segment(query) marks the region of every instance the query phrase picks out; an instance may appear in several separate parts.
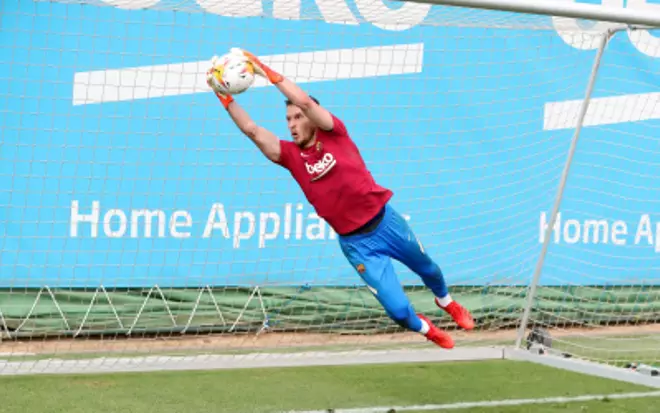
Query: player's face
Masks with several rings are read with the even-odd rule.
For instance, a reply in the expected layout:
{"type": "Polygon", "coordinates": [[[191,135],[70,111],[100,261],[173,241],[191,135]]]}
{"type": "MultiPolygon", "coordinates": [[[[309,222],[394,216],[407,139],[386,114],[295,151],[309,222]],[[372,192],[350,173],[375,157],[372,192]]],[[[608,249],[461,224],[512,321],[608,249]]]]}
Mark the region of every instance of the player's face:
{"type": "Polygon", "coordinates": [[[286,113],[287,125],[293,139],[294,143],[300,147],[306,147],[312,143],[315,131],[315,126],[312,121],[308,118],[306,116],[300,108],[294,105],[288,105],[286,108],[286,113]]]}

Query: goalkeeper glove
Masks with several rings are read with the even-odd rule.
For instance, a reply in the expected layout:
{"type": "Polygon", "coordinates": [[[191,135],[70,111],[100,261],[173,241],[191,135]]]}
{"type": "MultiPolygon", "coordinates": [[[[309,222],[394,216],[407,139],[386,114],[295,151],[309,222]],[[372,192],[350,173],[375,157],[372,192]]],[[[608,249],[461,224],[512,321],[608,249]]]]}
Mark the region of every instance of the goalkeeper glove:
{"type": "Polygon", "coordinates": [[[282,75],[276,72],[259,60],[256,56],[251,53],[246,51],[239,48],[230,48],[230,53],[247,58],[247,60],[253,64],[256,73],[261,76],[267,79],[270,83],[275,84],[280,83],[284,79],[282,75]]]}
{"type": "Polygon", "coordinates": [[[213,90],[215,94],[223,105],[226,110],[228,109],[230,103],[234,101],[233,97],[222,83],[214,76],[213,72],[216,65],[219,59],[216,55],[211,59],[212,67],[206,72],[206,81],[208,86],[213,90]]]}

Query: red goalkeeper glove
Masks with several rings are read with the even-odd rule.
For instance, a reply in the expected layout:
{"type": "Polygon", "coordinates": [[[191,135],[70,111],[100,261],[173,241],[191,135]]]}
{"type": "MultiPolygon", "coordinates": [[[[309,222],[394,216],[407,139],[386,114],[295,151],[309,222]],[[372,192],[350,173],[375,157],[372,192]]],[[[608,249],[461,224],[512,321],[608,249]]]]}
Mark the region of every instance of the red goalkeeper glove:
{"type": "Polygon", "coordinates": [[[206,77],[207,85],[213,90],[215,94],[223,105],[226,110],[228,110],[229,104],[234,101],[233,96],[223,87],[221,83],[217,81],[217,80],[213,74],[213,67],[207,71],[206,77]]]}
{"type": "Polygon", "coordinates": [[[282,75],[276,72],[259,60],[256,56],[251,53],[246,51],[239,48],[231,48],[230,53],[238,54],[247,58],[253,65],[256,73],[261,76],[267,79],[270,83],[275,84],[280,83],[284,79],[282,75]]]}

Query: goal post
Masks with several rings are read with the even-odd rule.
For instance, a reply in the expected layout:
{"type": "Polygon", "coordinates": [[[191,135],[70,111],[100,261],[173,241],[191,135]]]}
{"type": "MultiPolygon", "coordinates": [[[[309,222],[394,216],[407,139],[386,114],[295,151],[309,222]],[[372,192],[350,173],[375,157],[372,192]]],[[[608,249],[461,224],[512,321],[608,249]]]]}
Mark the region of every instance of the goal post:
{"type": "Polygon", "coordinates": [[[543,234],[543,242],[540,254],[532,276],[526,302],[517,335],[515,347],[520,348],[526,332],[535,298],[544,262],[551,240],[553,228],[555,228],[557,221],[557,216],[561,207],[561,203],[580,134],[586,116],[604,51],[607,44],[613,32],[609,31],[601,35],[597,48],[597,51],[587,85],[584,98],[580,104],[573,136],[571,140],[565,164],[561,176],[556,196],[548,222],[547,226],[543,234]]]}
{"type": "MultiPolygon", "coordinates": [[[[660,309],[655,222],[659,202],[652,181],[660,175],[656,134],[660,112],[657,85],[660,43],[647,28],[658,26],[660,13],[641,1],[626,8],[566,1],[418,1],[226,0],[9,0],[0,12],[0,76],[9,85],[0,102],[0,373],[38,372],[53,366],[38,359],[84,353],[108,358],[108,368],[122,368],[121,357],[161,355],[136,363],[149,370],[177,364],[179,354],[206,356],[206,367],[342,361],[496,358],[508,355],[568,363],[576,359],[615,371],[659,363],[660,309]],[[424,247],[442,267],[453,295],[477,317],[477,331],[461,333],[433,303],[433,297],[415,274],[397,262],[394,266],[414,306],[457,338],[457,351],[443,352],[391,322],[338,248],[337,235],[315,214],[287,172],[267,161],[230,121],[203,81],[209,58],[235,46],[246,48],[299,84],[345,122],[377,180],[394,190],[393,205],[406,217],[424,247]],[[286,353],[315,350],[314,359],[289,357],[286,353]],[[547,342],[530,340],[537,332],[548,332],[547,342]],[[337,356],[338,349],[359,354],[337,356]]],[[[262,81],[237,99],[258,123],[286,139],[282,95],[262,81]]],[[[77,361],[76,367],[89,372],[100,365],[77,361]]]]}
{"type": "MultiPolygon", "coordinates": [[[[624,179],[600,179],[586,174],[596,169],[609,176],[614,171],[622,174],[634,173],[630,170],[612,168],[612,160],[647,163],[641,160],[647,150],[647,141],[656,144],[660,142],[653,132],[658,92],[617,96],[596,99],[595,105],[590,106],[605,51],[610,40],[619,33],[627,31],[637,50],[652,57],[659,56],[650,49],[657,45],[648,30],[660,27],[660,14],[657,8],[644,2],[634,2],[624,9],[622,3],[610,2],[596,5],[564,1],[557,2],[514,0],[413,0],[421,3],[552,16],[554,28],[568,32],[577,28],[574,18],[590,20],[596,27],[604,21],[616,24],[603,26],[592,32],[598,42],[588,42],[596,51],[583,98],[572,102],[573,134],[551,212],[541,219],[540,240],[543,244],[526,293],[526,300],[513,349],[505,353],[505,357],[536,362],[579,372],[660,388],[660,363],[657,345],[660,341],[660,297],[656,289],[660,279],[647,269],[641,270],[624,265],[636,258],[618,255],[616,271],[626,274],[619,277],[598,277],[600,262],[608,252],[587,244],[650,245],[652,252],[643,255],[642,260],[657,261],[658,249],[648,208],[653,209],[658,200],[654,197],[632,198],[630,192],[644,191],[645,186],[628,186],[624,179]],[[577,319],[566,319],[543,307],[547,296],[536,291],[545,283],[556,283],[575,289],[564,275],[572,273],[605,282],[609,302],[603,303],[591,294],[566,294],[566,299],[578,301],[584,307],[577,319]],[[595,219],[571,220],[573,235],[567,223],[561,223],[561,209],[582,217],[594,214],[584,205],[597,205],[584,194],[568,190],[568,208],[561,208],[582,127],[595,127],[607,132],[619,133],[618,139],[594,139],[600,146],[600,151],[587,145],[573,175],[573,186],[598,196],[601,208],[615,199],[634,208],[621,208],[614,204],[602,209],[595,219]],[[639,129],[649,133],[631,135],[620,128],[602,129],[601,125],[613,125],[626,122],[636,122],[639,129]],[[567,257],[567,248],[552,245],[566,243],[594,260],[567,257]],[[608,145],[625,151],[628,157],[605,153],[608,145]],[[652,304],[640,313],[634,314],[640,300],[652,304]],[[616,320],[608,319],[607,314],[615,308],[621,311],[616,320]],[[628,235],[629,227],[634,233],[634,239],[620,239],[620,235],[628,235]],[[549,249],[550,257],[546,277],[542,276],[549,249]],[[607,218],[615,214],[624,215],[626,219],[607,218]],[[584,152],[591,156],[590,162],[585,162],[584,152]],[[600,185],[610,191],[598,191],[600,185]],[[637,104],[642,99],[644,108],[637,104]],[[583,250],[578,244],[588,245],[583,250]]],[[[640,62],[632,62],[617,67],[618,76],[626,77],[640,62]]],[[[606,84],[601,89],[612,95],[618,94],[606,84]]],[[[660,71],[655,67],[646,73],[657,76],[660,71]]],[[[607,78],[605,82],[616,83],[617,78],[607,78]]],[[[588,288],[596,292],[597,288],[591,284],[588,288]]],[[[604,267],[606,273],[614,269],[604,267]]]]}
{"type": "MultiPolygon", "coordinates": [[[[545,0],[536,1],[520,0],[405,0],[410,2],[447,6],[504,12],[522,13],[534,15],[550,16],[561,21],[578,18],[594,21],[617,23],[628,26],[639,26],[655,28],[660,26],[659,16],[655,13],[648,13],[645,2],[637,2],[636,5],[643,5],[639,9],[623,8],[623,2],[604,2],[600,4],[579,2],[572,0],[549,1],[545,0]]],[[[393,0],[399,2],[404,0],[393,0]]]]}

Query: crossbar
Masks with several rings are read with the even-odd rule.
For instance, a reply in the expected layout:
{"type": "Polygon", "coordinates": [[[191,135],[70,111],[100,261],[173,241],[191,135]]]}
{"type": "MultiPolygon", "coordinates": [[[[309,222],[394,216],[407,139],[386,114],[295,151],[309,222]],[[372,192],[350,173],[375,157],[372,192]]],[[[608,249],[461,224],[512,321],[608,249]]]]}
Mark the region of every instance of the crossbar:
{"type": "Polygon", "coordinates": [[[595,4],[579,3],[572,1],[548,0],[394,0],[401,2],[423,3],[428,4],[512,12],[581,19],[602,21],[655,28],[660,28],[660,10],[620,8],[595,4]]]}

